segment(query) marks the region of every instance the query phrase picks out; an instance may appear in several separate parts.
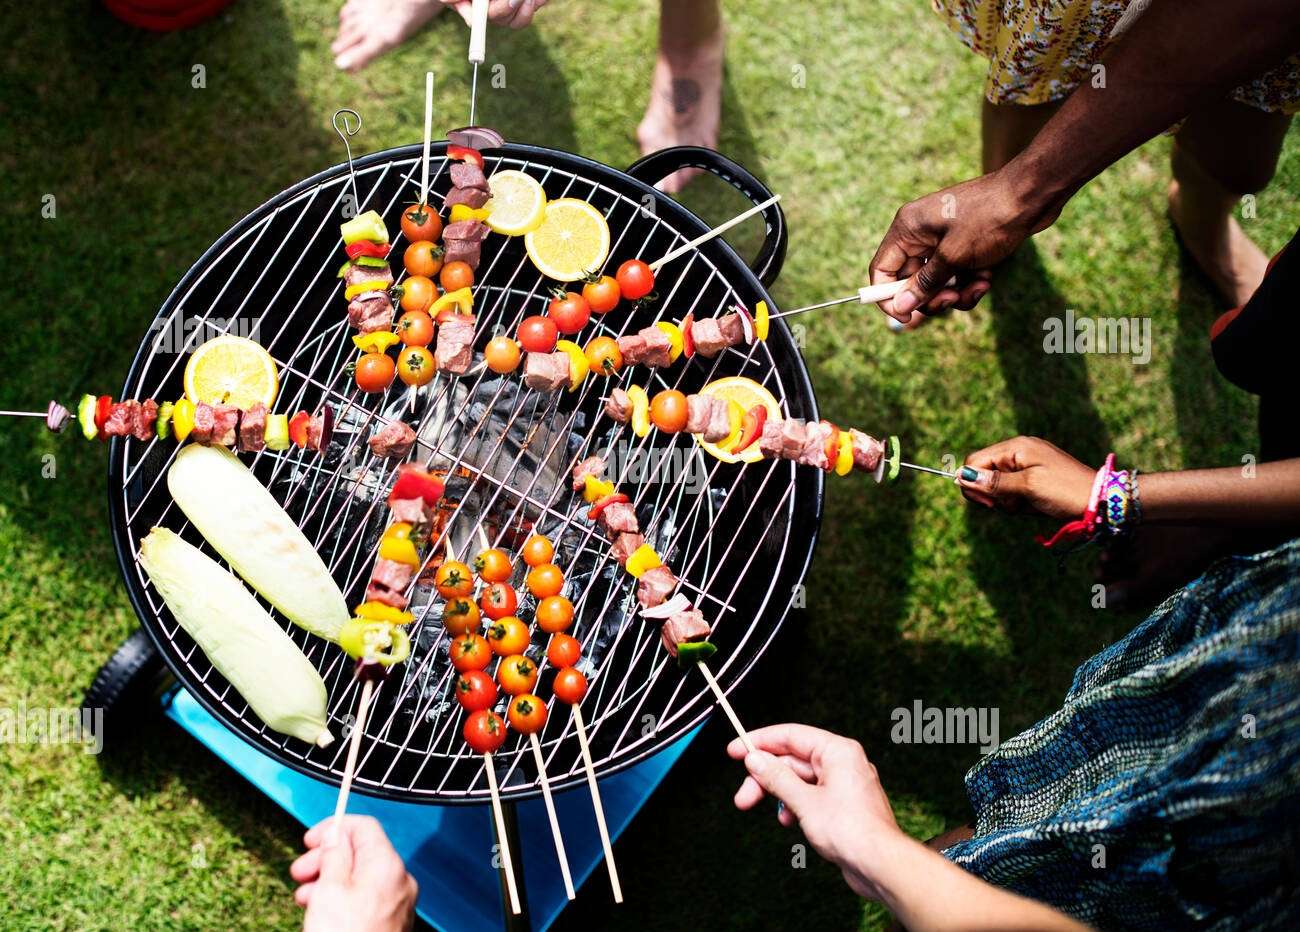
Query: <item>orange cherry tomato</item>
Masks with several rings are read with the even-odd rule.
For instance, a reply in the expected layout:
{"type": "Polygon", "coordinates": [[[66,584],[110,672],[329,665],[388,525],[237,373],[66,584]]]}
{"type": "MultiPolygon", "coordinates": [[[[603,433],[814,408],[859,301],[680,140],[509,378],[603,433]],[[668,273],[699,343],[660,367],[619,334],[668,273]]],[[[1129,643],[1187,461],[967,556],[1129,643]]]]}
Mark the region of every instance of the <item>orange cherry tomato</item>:
{"type": "Polygon", "coordinates": [[[523,734],[533,734],[541,731],[547,721],[547,708],[543,701],[535,695],[527,692],[516,696],[510,703],[507,716],[511,727],[523,734]]]}
{"type": "Polygon", "coordinates": [[[427,313],[437,297],[436,287],[430,278],[416,275],[407,277],[401,284],[402,294],[400,305],[404,311],[418,311],[427,313]]]}
{"type": "Polygon", "coordinates": [[[680,391],[670,389],[661,391],[655,395],[650,404],[650,420],[661,430],[668,433],[679,432],[685,428],[688,417],[687,397],[680,391]]]}
{"type": "Polygon", "coordinates": [[[622,354],[615,339],[605,336],[600,336],[591,340],[585,349],[585,353],[591,372],[607,377],[616,374],[621,368],[623,364],[622,354]]]}
{"type": "Polygon", "coordinates": [[[467,744],[478,753],[490,753],[499,749],[504,742],[507,734],[506,724],[499,715],[486,708],[475,712],[467,718],[463,730],[463,736],[467,744]]]}
{"type": "MultiPolygon", "coordinates": [[[[562,632],[571,625],[574,617],[574,606],[568,598],[560,595],[551,595],[541,599],[536,608],[535,615],[538,626],[543,632],[550,633],[562,632]]],[[[540,568],[532,571],[537,572],[540,568]]]]}
{"type": "Polygon", "coordinates": [[[552,636],[548,645],[546,656],[549,663],[558,668],[573,666],[578,662],[581,656],[581,643],[575,638],[565,633],[557,633],[552,636]]]}
{"type": "Polygon", "coordinates": [[[518,605],[517,592],[507,583],[497,582],[489,585],[483,590],[480,601],[482,611],[489,619],[496,620],[513,615],[518,605]]]}
{"type": "Polygon", "coordinates": [[[441,236],[443,224],[438,212],[428,205],[411,204],[403,209],[400,225],[403,236],[412,243],[423,241],[435,242],[441,236]]]}
{"type": "Polygon", "coordinates": [[[465,597],[449,598],[443,610],[443,623],[450,634],[454,637],[470,634],[477,632],[480,626],[481,618],[479,609],[472,599],[465,597]]]}
{"type": "Polygon", "coordinates": [[[621,297],[621,290],[617,281],[613,276],[603,275],[593,281],[589,281],[583,286],[582,295],[587,301],[592,313],[603,314],[617,307],[621,297]]]}
{"type": "Polygon", "coordinates": [[[503,550],[496,548],[489,548],[480,552],[473,561],[473,568],[480,578],[489,583],[505,582],[509,580],[513,572],[513,567],[509,557],[503,550]]]}
{"type": "Polygon", "coordinates": [[[426,347],[433,342],[435,333],[433,320],[426,311],[410,311],[403,314],[397,321],[396,332],[404,345],[426,347]]]}
{"type": "Polygon", "coordinates": [[[538,676],[537,665],[528,657],[521,655],[511,655],[501,661],[498,671],[498,678],[502,691],[510,695],[515,695],[530,692],[537,682],[538,676]]]}
{"type": "Polygon", "coordinates": [[[409,275],[426,277],[431,279],[439,273],[443,263],[442,257],[443,251],[441,247],[428,240],[414,241],[407,247],[404,253],[404,265],[409,275]]]}
{"type": "Polygon", "coordinates": [[[487,629],[487,638],[494,653],[500,656],[508,656],[523,653],[528,647],[530,640],[528,627],[516,616],[507,616],[493,622],[487,629]]]}
{"type": "Polygon", "coordinates": [[[527,566],[534,567],[544,564],[550,563],[554,556],[554,549],[550,540],[543,535],[533,535],[526,542],[522,550],[522,557],[527,566]]]}
{"type": "Polygon", "coordinates": [[[553,682],[553,694],[561,701],[571,705],[580,703],[586,694],[588,686],[585,676],[574,667],[568,667],[558,671],[553,682]]]}
{"type": "Polygon", "coordinates": [[[467,633],[457,637],[449,643],[449,652],[452,663],[457,672],[463,673],[469,670],[484,670],[491,662],[493,656],[490,646],[485,638],[476,633],[467,633]]]}
{"type": "Polygon", "coordinates": [[[468,566],[459,561],[451,560],[446,560],[438,568],[435,574],[435,586],[438,592],[446,599],[463,598],[471,595],[474,587],[473,577],[468,566]]]}
{"type": "Polygon", "coordinates": [[[539,599],[545,599],[559,594],[564,584],[564,576],[559,567],[551,563],[546,563],[533,567],[526,576],[526,584],[530,592],[539,599]]]}
{"type": "Polygon", "coordinates": [[[485,349],[485,358],[488,368],[499,374],[507,374],[515,371],[519,366],[521,355],[520,347],[517,342],[507,336],[502,335],[495,337],[489,341],[485,349]]]}
{"type": "Polygon", "coordinates": [[[428,384],[433,378],[436,373],[436,364],[433,356],[426,346],[408,346],[399,353],[397,365],[398,376],[406,385],[421,386],[428,384]]]}
{"type": "Polygon", "coordinates": [[[355,365],[355,379],[358,386],[363,392],[382,392],[392,383],[396,369],[393,359],[384,353],[367,353],[360,356],[355,365]]]}
{"type": "Polygon", "coordinates": [[[456,291],[462,288],[472,287],[474,283],[474,272],[467,262],[457,260],[445,264],[441,270],[439,281],[446,292],[456,291]]]}

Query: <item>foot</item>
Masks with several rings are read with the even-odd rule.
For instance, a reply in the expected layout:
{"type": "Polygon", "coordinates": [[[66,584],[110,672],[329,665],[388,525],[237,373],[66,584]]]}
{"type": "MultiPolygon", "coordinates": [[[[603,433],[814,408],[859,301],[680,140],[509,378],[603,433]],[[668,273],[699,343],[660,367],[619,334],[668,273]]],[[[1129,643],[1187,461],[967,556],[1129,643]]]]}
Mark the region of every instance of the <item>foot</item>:
{"type": "Polygon", "coordinates": [[[351,72],[359,71],[374,59],[406,41],[431,19],[445,8],[442,0],[347,0],[339,12],[339,32],[331,47],[337,68],[351,72]]]}
{"type": "Polygon", "coordinates": [[[1097,581],[1106,587],[1106,605],[1115,608],[1138,607],[1156,603],[1197,577],[1216,559],[1234,550],[1234,535],[1218,529],[1152,526],[1139,528],[1132,541],[1102,551],[1096,574],[1097,581]]]}
{"type": "Polygon", "coordinates": [[[1230,212],[1224,213],[1216,207],[1203,209],[1175,179],[1170,185],[1168,196],[1169,213],[1185,247],[1211,282],[1233,307],[1240,307],[1250,299],[1264,278],[1268,260],[1260,248],[1247,236],[1230,212]]]}
{"type": "MultiPolygon", "coordinates": [[[[722,73],[725,43],[723,32],[719,29],[716,34],[686,45],[670,47],[661,46],[655,67],[647,111],[636,132],[642,154],[648,154],[671,146],[688,145],[716,148],[719,136],[722,88],[722,73]]],[[[687,169],[672,174],[659,183],[658,187],[669,194],[680,191],[699,170],[687,169]]]]}

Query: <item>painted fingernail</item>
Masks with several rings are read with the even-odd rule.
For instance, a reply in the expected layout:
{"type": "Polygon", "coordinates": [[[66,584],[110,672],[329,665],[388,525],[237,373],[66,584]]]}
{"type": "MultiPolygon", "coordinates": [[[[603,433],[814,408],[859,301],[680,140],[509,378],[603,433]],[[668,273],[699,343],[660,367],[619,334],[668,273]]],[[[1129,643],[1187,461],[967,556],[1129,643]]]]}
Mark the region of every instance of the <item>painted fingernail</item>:
{"type": "Polygon", "coordinates": [[[904,323],[896,318],[887,316],[886,321],[888,326],[893,332],[898,333],[902,332],[905,327],[904,323]]]}
{"type": "Polygon", "coordinates": [[[963,466],[960,472],[960,478],[964,481],[972,482],[977,481],[979,474],[977,470],[968,466],[963,466]]]}
{"type": "Polygon", "coordinates": [[[778,818],[785,813],[786,807],[783,801],[777,800],[777,812],[778,818]]]}

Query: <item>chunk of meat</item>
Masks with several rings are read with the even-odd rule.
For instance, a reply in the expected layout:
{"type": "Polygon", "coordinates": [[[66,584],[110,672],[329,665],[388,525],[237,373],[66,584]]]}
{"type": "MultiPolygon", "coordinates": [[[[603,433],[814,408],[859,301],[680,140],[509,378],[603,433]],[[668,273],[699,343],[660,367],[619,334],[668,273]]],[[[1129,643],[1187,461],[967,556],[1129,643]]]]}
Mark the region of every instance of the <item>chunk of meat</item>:
{"type": "Polygon", "coordinates": [[[139,440],[150,440],[155,434],[154,427],[157,419],[158,405],[153,399],[147,399],[140,403],[133,417],[132,435],[139,440]]]}
{"type": "Polygon", "coordinates": [[[403,460],[407,456],[416,440],[416,434],[412,427],[397,421],[388,424],[375,432],[368,441],[368,445],[373,454],[381,459],[403,460]]]}
{"type": "Polygon", "coordinates": [[[708,420],[702,433],[705,441],[715,443],[729,436],[732,431],[729,404],[721,398],[709,397],[709,405],[708,420]]]}
{"type": "Polygon", "coordinates": [[[406,564],[379,557],[376,561],[370,582],[393,590],[404,591],[411,581],[413,574],[413,568],[406,564]]]}
{"type": "Polygon", "coordinates": [[[393,305],[386,292],[368,292],[354,298],[348,305],[348,324],[362,333],[391,329],[393,321],[393,305]]]}
{"type": "Polygon", "coordinates": [[[646,354],[647,346],[645,340],[638,334],[619,336],[616,340],[625,365],[637,365],[641,363],[646,354]]]}
{"type": "Polygon", "coordinates": [[[581,492],[585,487],[585,480],[588,475],[599,479],[603,472],[605,464],[604,459],[599,456],[592,456],[584,459],[575,466],[572,472],[572,487],[575,492],[581,492]]]}
{"type": "Polygon", "coordinates": [[[435,358],[438,369],[460,375],[468,371],[472,360],[473,344],[475,336],[475,317],[468,315],[459,315],[445,321],[438,328],[435,358]]]}
{"type": "Polygon", "coordinates": [[[652,367],[664,367],[671,364],[671,340],[663,330],[655,326],[650,326],[639,331],[637,335],[645,340],[645,350],[639,363],[652,367]]]}
{"type": "Polygon", "coordinates": [[[243,413],[239,426],[239,450],[246,452],[258,452],[265,448],[264,436],[267,416],[267,408],[263,403],[258,402],[243,413]]]}
{"type": "Polygon", "coordinates": [[[490,198],[489,190],[472,187],[466,188],[455,187],[449,192],[445,199],[444,204],[448,209],[457,205],[464,205],[476,210],[482,208],[490,198]]]}
{"type": "Polygon", "coordinates": [[[709,396],[693,394],[687,396],[687,417],[685,431],[692,434],[702,434],[708,425],[711,406],[709,396]]]}
{"type": "Polygon", "coordinates": [[[458,189],[480,189],[484,191],[489,191],[488,181],[482,170],[475,164],[471,162],[453,162],[450,167],[450,176],[454,187],[458,189]]]}
{"type": "Polygon", "coordinates": [[[881,441],[855,429],[851,429],[854,469],[871,472],[876,469],[884,453],[884,443],[881,441]]]}
{"type": "Polygon", "coordinates": [[[630,397],[624,389],[617,387],[613,387],[607,399],[605,405],[605,413],[619,423],[626,423],[630,417],[632,408],[630,397]]]}
{"type": "Polygon", "coordinates": [[[726,341],[726,346],[737,346],[745,343],[745,332],[739,312],[731,312],[719,318],[718,323],[722,338],[726,341]]]}
{"type": "Polygon", "coordinates": [[[451,241],[464,241],[481,243],[487,236],[489,229],[485,223],[477,220],[464,220],[447,225],[443,232],[444,243],[451,241]]]}
{"type": "Polygon", "coordinates": [[[708,358],[714,357],[729,345],[721,332],[718,321],[712,318],[699,318],[692,323],[691,333],[696,353],[708,358]]]}
{"type": "Polygon", "coordinates": [[[645,543],[645,538],[639,533],[624,532],[617,535],[611,547],[611,553],[621,566],[625,566],[629,556],[645,543]]]}
{"type": "Polygon", "coordinates": [[[799,464],[814,466],[823,469],[828,469],[830,465],[825,449],[826,442],[834,433],[835,428],[826,421],[807,425],[805,444],[796,459],[799,464]]]}
{"type": "Polygon", "coordinates": [[[395,590],[373,581],[366,587],[365,600],[380,602],[401,610],[406,610],[408,603],[408,599],[404,590],[395,590]]]}
{"type": "Polygon", "coordinates": [[[570,376],[570,361],[568,355],[562,352],[548,353],[537,353],[531,352],[526,355],[524,370],[524,382],[530,389],[546,392],[553,392],[569,384],[570,376]]]}
{"type": "Polygon", "coordinates": [[[391,270],[387,265],[381,268],[374,268],[351,263],[345,271],[344,278],[345,285],[349,286],[361,283],[374,283],[376,290],[386,290],[390,287],[394,280],[391,270]]]}
{"type": "Polygon", "coordinates": [[[465,240],[448,240],[444,238],[444,262],[449,263],[459,261],[463,261],[473,269],[477,269],[481,260],[481,251],[482,245],[479,241],[465,240]]]}
{"type": "Polygon", "coordinates": [[[664,602],[677,587],[678,579],[665,567],[661,566],[648,570],[641,575],[639,582],[637,596],[639,602],[643,608],[651,608],[664,602]]]}
{"type": "Polygon", "coordinates": [[[232,405],[214,405],[212,406],[213,425],[210,442],[214,445],[218,445],[233,448],[236,442],[240,412],[238,408],[232,405]]]}
{"type": "Polygon", "coordinates": [[[393,521],[410,523],[414,526],[426,526],[431,523],[433,513],[422,498],[394,499],[388,503],[393,521]]]}
{"type": "Polygon", "coordinates": [[[133,400],[128,400],[112,405],[102,431],[104,436],[127,436],[131,434],[139,403],[133,400]]]}
{"type": "Polygon", "coordinates": [[[207,445],[211,443],[214,424],[214,412],[210,405],[200,402],[195,406],[194,423],[189,435],[189,439],[201,445],[207,445]]]}
{"type": "Polygon", "coordinates": [[[807,427],[801,419],[791,418],[781,422],[782,442],[780,456],[785,459],[796,460],[802,452],[807,440],[807,427]]]}
{"type": "Polygon", "coordinates": [[[635,511],[630,503],[616,502],[608,505],[600,513],[598,520],[610,538],[623,533],[639,533],[639,526],[635,511]]]}
{"type": "Polygon", "coordinates": [[[689,642],[705,640],[712,631],[700,610],[692,608],[672,616],[666,621],[661,630],[661,641],[671,656],[677,657],[679,645],[689,642]]]}
{"type": "Polygon", "coordinates": [[[769,417],[765,422],[758,443],[759,449],[764,457],[775,458],[782,456],[783,444],[784,440],[781,420],[769,417]]]}

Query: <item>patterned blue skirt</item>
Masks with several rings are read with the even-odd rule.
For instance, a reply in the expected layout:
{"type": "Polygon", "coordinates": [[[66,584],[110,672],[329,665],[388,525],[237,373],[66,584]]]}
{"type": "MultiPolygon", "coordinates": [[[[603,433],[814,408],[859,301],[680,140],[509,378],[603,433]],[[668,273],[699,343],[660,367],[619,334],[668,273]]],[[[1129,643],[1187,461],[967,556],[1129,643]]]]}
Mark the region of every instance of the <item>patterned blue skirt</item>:
{"type": "Polygon", "coordinates": [[[1140,929],[1219,928],[1300,928],[1300,545],[1300,538],[1267,553],[1224,560],[1169,599],[1129,635],[1081,665],[1061,709],[1003,745],[967,773],[967,789],[976,813],[975,836],[944,851],[946,856],[983,880],[1047,903],[1096,927],[1140,929]]]}

